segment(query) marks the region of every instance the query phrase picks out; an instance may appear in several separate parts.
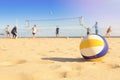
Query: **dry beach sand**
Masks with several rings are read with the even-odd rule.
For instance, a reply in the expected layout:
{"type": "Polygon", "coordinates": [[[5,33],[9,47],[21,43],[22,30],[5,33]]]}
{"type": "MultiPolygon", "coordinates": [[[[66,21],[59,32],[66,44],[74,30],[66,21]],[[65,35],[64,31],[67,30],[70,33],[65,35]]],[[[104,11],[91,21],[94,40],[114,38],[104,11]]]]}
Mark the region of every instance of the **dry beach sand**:
{"type": "Polygon", "coordinates": [[[94,62],[84,60],[80,54],[79,46],[81,39],[82,38],[38,38],[34,39],[30,38],[23,38],[13,39],[1,38],[0,41],[0,80],[120,80],[120,38],[107,38],[107,40],[109,44],[109,50],[105,57],[102,61],[94,62]]]}

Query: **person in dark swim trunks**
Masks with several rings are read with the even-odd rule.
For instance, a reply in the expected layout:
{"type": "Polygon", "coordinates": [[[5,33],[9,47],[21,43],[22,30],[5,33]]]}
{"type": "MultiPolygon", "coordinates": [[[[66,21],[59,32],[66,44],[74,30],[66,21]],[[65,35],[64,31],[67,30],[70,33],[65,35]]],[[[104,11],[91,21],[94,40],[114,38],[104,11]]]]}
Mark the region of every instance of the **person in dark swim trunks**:
{"type": "Polygon", "coordinates": [[[16,39],[17,37],[17,28],[18,27],[14,26],[11,32],[13,36],[13,39],[16,39]]]}
{"type": "Polygon", "coordinates": [[[60,36],[59,35],[59,27],[56,27],[56,37],[60,36]]]}
{"type": "Polygon", "coordinates": [[[85,29],[87,29],[87,37],[90,33],[90,28],[89,27],[85,29]]]}

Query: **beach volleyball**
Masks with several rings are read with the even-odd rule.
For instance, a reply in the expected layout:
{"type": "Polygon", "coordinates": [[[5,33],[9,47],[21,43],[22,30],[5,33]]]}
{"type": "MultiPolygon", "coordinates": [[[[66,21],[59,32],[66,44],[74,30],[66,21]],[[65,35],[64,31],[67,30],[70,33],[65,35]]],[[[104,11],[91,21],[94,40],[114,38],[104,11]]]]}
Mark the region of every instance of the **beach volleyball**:
{"type": "Polygon", "coordinates": [[[95,59],[93,60],[97,59],[96,60],[101,58],[106,54],[108,50],[108,46],[107,42],[104,37],[103,37],[100,35],[89,35],[85,37],[84,37],[80,44],[80,49],[81,55],[82,55],[84,59],[92,60],[95,59]]]}

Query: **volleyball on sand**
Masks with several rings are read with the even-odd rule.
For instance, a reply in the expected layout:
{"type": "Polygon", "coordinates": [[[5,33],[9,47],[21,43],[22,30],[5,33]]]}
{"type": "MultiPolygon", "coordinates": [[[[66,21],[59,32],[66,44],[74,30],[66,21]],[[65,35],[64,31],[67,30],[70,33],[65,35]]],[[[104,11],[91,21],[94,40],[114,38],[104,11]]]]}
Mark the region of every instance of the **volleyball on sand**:
{"type": "Polygon", "coordinates": [[[107,42],[104,37],[103,37],[100,35],[91,35],[84,37],[80,44],[80,49],[81,55],[82,55],[84,59],[89,59],[87,60],[95,59],[93,60],[100,58],[101,58],[106,54],[108,50],[108,46],[107,42]]]}

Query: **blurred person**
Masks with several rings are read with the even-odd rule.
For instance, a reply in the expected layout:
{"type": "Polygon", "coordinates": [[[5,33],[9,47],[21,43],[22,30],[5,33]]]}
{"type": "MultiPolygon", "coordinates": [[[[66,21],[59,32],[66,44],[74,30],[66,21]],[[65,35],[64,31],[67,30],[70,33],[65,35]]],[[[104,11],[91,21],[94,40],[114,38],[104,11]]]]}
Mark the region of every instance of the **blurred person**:
{"type": "Polygon", "coordinates": [[[35,24],[32,28],[32,37],[35,38],[36,36],[36,34],[37,30],[38,30],[36,25],[35,24]]]}
{"type": "Polygon", "coordinates": [[[87,36],[90,35],[90,28],[89,27],[85,28],[87,29],[87,36]]]}
{"type": "Polygon", "coordinates": [[[109,38],[110,38],[110,33],[112,32],[112,28],[113,27],[109,26],[106,32],[106,37],[109,38]]]}
{"type": "Polygon", "coordinates": [[[12,35],[12,38],[15,39],[17,38],[17,27],[15,25],[11,31],[12,35]]]}
{"type": "Polygon", "coordinates": [[[6,28],[5,29],[5,30],[7,37],[10,37],[10,28],[8,24],[6,28]]]}
{"type": "Polygon", "coordinates": [[[56,30],[56,37],[59,37],[59,27],[57,25],[56,30]]]}
{"type": "Polygon", "coordinates": [[[96,21],[95,25],[92,27],[95,28],[95,34],[98,35],[98,22],[96,21]]]}

